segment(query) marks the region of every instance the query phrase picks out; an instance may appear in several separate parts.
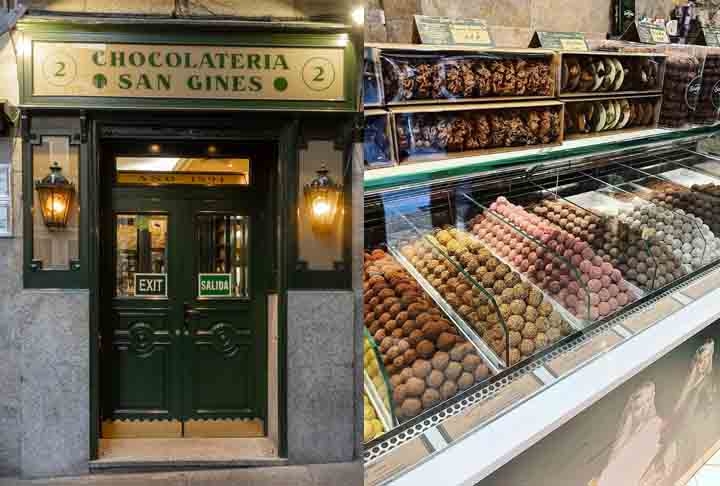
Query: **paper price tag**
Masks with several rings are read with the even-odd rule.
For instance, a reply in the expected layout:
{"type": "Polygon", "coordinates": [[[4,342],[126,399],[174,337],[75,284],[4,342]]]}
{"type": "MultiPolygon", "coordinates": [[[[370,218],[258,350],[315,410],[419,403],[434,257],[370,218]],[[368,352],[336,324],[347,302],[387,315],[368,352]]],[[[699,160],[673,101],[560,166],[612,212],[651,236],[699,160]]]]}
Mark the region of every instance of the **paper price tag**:
{"type": "Polygon", "coordinates": [[[587,45],[584,39],[559,39],[560,44],[563,50],[574,51],[587,51],[588,49],[587,45]]]}
{"type": "Polygon", "coordinates": [[[492,44],[489,33],[486,28],[480,26],[464,25],[452,25],[450,29],[453,41],[456,44],[467,44],[488,46],[492,44]]]}

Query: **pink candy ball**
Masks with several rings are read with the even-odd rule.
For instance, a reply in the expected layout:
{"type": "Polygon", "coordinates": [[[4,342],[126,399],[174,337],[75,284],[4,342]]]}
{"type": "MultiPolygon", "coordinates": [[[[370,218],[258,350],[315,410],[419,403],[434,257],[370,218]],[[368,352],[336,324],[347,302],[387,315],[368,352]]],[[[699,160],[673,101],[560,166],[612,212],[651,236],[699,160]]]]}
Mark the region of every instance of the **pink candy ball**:
{"type": "Polygon", "coordinates": [[[614,270],[612,266],[609,262],[603,262],[600,266],[603,274],[608,276],[611,275],[612,271],[614,270]]]}
{"type": "Polygon", "coordinates": [[[578,300],[576,296],[572,294],[569,294],[565,299],[566,307],[570,308],[575,307],[577,306],[578,300]]]}
{"type": "Polygon", "coordinates": [[[620,293],[616,295],[616,300],[619,305],[619,306],[623,306],[627,304],[628,302],[628,298],[626,293],[620,293]]]}
{"type": "Polygon", "coordinates": [[[602,286],[600,281],[596,279],[592,279],[587,282],[587,286],[590,291],[593,292],[598,292],[601,290],[602,286]]]}
{"type": "Polygon", "coordinates": [[[569,282],[567,287],[569,292],[577,294],[578,291],[580,287],[579,286],[577,282],[573,280],[569,281],[569,282]]]}
{"type": "Polygon", "coordinates": [[[602,302],[606,302],[610,299],[610,295],[607,289],[603,288],[598,293],[599,297],[602,302]]]}
{"type": "Polygon", "coordinates": [[[590,280],[590,279],[589,275],[585,274],[581,274],[580,279],[580,280],[583,284],[587,284],[590,280]]]}
{"type": "Polygon", "coordinates": [[[578,254],[574,254],[571,258],[570,260],[572,265],[576,267],[578,267],[581,263],[583,260],[582,261],[582,256],[578,254]]]}
{"type": "Polygon", "coordinates": [[[589,274],[592,280],[593,279],[600,279],[602,275],[602,272],[600,267],[599,266],[595,266],[593,265],[590,270],[589,274]]]}
{"type": "Polygon", "coordinates": [[[577,253],[582,253],[587,248],[587,244],[581,241],[576,241],[573,246],[573,250],[577,253]]]}
{"type": "Polygon", "coordinates": [[[595,256],[593,251],[589,248],[584,248],[586,249],[582,250],[582,257],[586,260],[593,260],[591,259],[595,256]]]}
{"type": "Polygon", "coordinates": [[[608,288],[611,284],[612,281],[608,275],[602,275],[600,278],[602,284],[604,288],[608,288]]]}
{"type": "Polygon", "coordinates": [[[594,266],[601,266],[604,262],[601,256],[595,255],[591,260],[594,266]]]}
{"type": "Polygon", "coordinates": [[[522,264],[522,262],[526,262],[526,265],[529,265],[526,260],[521,256],[523,255],[516,255],[513,259],[513,263],[517,266],[518,266],[522,264]]]}
{"type": "Polygon", "coordinates": [[[611,279],[616,283],[621,281],[622,279],[622,275],[619,269],[613,269],[610,275],[611,279]]]}
{"type": "Polygon", "coordinates": [[[608,289],[608,291],[611,297],[616,297],[619,293],[619,289],[617,285],[613,284],[612,284],[607,287],[608,289]]]}
{"type": "Polygon", "coordinates": [[[529,267],[527,260],[522,260],[518,266],[521,272],[527,272],[529,267]]]}
{"type": "Polygon", "coordinates": [[[610,312],[610,307],[608,303],[606,302],[601,302],[598,306],[598,311],[600,315],[601,316],[605,316],[609,314],[610,312]]]}
{"type": "Polygon", "coordinates": [[[600,299],[597,293],[594,292],[590,294],[590,304],[594,306],[596,306],[600,303],[600,299]]]}
{"type": "Polygon", "coordinates": [[[608,303],[610,307],[610,311],[613,312],[618,309],[619,305],[619,304],[616,298],[611,297],[608,301],[608,303]]]}
{"type": "Polygon", "coordinates": [[[584,273],[589,274],[590,271],[592,267],[592,263],[589,260],[585,259],[580,262],[579,267],[580,271],[584,273]]]}

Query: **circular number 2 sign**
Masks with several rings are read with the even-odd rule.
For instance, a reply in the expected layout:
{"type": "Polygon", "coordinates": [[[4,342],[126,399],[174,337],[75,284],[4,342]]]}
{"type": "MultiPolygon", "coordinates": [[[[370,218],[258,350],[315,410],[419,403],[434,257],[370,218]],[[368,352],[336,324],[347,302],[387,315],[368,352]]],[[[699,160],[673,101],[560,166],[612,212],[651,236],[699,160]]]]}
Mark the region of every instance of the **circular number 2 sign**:
{"type": "Polygon", "coordinates": [[[302,75],[303,80],[307,87],[315,91],[324,91],[331,87],[335,80],[335,73],[333,65],[328,59],[321,57],[313,57],[308,60],[303,67],[302,75]]]}

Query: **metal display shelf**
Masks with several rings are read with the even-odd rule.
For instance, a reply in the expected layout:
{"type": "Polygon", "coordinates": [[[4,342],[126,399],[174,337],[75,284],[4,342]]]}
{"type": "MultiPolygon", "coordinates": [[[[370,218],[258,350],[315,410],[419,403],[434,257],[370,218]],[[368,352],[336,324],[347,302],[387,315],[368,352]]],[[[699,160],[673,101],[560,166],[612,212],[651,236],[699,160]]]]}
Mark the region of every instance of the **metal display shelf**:
{"type": "Polygon", "coordinates": [[[713,126],[702,126],[683,129],[653,129],[632,131],[627,133],[616,133],[611,135],[565,141],[562,145],[544,148],[528,149],[523,151],[454,158],[429,162],[401,164],[397,166],[366,170],[364,176],[364,186],[366,194],[402,186],[460,177],[506,166],[557,161],[567,158],[574,158],[588,156],[595,156],[650,144],[670,141],[711,134],[720,131],[720,125],[713,126]]]}
{"type": "Polygon", "coordinates": [[[399,486],[423,484],[474,485],[555,430],[643,369],[657,360],[692,336],[720,318],[720,269],[716,265],[671,290],[659,295],[627,313],[566,344],[561,348],[513,373],[502,386],[490,391],[481,390],[467,401],[479,406],[498,397],[506,386],[512,386],[524,377],[531,376],[539,383],[536,389],[482,422],[463,436],[452,439],[443,427],[445,422],[432,424],[423,431],[421,439],[427,452],[415,464],[385,481],[369,482],[373,464],[384,460],[383,456],[366,462],[366,484],[381,484],[399,486]],[[558,375],[552,364],[561,356],[584,356],[583,350],[598,343],[605,343],[603,350],[578,361],[576,367],[558,375]],[[660,313],[661,317],[655,321],[652,315],[660,313]]]}

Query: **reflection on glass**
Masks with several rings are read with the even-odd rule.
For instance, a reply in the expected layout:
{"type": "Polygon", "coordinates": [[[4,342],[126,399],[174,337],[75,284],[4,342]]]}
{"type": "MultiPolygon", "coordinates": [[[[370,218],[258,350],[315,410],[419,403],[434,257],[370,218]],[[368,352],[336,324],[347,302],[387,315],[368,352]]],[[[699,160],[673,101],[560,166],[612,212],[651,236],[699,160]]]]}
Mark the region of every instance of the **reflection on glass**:
{"type": "Polygon", "coordinates": [[[248,297],[248,256],[249,248],[248,217],[242,216],[215,214],[204,214],[197,217],[197,226],[199,246],[197,272],[204,274],[230,274],[232,280],[231,297],[248,297]]]}
{"type": "Polygon", "coordinates": [[[158,274],[166,274],[168,261],[167,244],[168,216],[162,215],[118,214],[116,221],[116,297],[135,297],[135,273],[158,274]]]}

